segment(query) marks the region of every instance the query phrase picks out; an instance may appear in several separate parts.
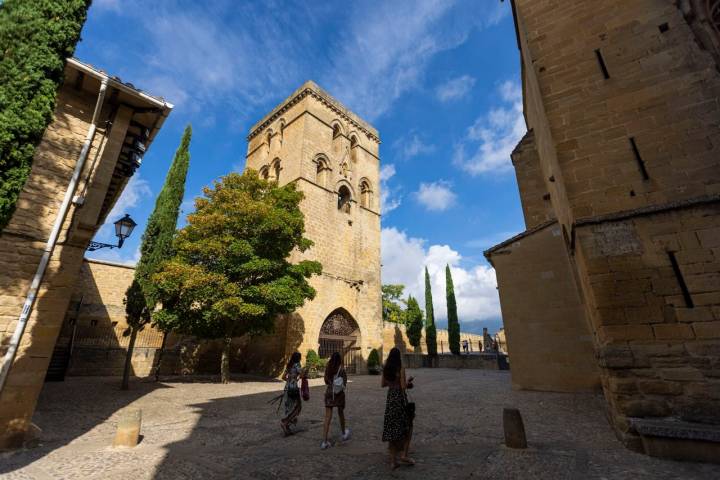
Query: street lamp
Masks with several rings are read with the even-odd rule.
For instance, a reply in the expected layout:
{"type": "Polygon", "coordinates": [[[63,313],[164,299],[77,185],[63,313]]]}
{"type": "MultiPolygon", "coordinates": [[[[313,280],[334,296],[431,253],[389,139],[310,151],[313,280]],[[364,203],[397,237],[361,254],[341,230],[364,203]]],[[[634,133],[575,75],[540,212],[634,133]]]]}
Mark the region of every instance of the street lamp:
{"type": "Polygon", "coordinates": [[[129,237],[137,224],[130,218],[129,214],[125,214],[125,216],[115,222],[114,221],[115,233],[118,238],[118,244],[114,245],[91,241],[87,249],[89,251],[94,251],[103,248],[121,248],[125,239],[129,237]]]}

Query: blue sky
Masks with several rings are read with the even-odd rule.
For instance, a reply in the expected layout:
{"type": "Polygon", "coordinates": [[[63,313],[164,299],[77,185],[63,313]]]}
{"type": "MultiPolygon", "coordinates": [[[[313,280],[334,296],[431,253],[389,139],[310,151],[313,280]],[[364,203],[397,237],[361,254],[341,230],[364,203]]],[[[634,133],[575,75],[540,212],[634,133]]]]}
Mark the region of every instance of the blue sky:
{"type": "MultiPolygon", "coordinates": [[[[232,170],[243,170],[247,129],[306,80],[312,79],[379,130],[381,138],[383,215],[382,224],[383,283],[403,283],[411,293],[423,299],[422,268],[427,265],[431,274],[438,324],[445,324],[444,265],[449,262],[453,271],[462,330],[479,331],[484,325],[495,331],[501,323],[494,272],[482,256],[482,250],[524,229],[522,213],[509,154],[525,131],[521,108],[518,54],[508,2],[489,0],[314,2],[271,1],[233,2],[94,0],[75,56],[176,105],[173,111],[108,220],[130,213],[140,227],[121,250],[100,250],[87,256],[122,262],[136,261],[140,236],[186,123],[194,125],[185,207],[186,214],[202,187],[232,170]]],[[[110,224],[100,230],[95,240],[114,242],[110,224]]]]}

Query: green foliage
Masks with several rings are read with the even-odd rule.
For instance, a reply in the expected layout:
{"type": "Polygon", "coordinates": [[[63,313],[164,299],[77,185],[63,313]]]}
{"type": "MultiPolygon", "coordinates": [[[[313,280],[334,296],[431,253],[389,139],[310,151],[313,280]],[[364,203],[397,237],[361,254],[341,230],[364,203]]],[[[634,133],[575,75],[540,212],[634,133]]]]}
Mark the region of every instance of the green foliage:
{"type": "Polygon", "coordinates": [[[152,312],[159,300],[156,284],[151,277],[159,270],[161,264],[173,256],[173,241],[177,226],[177,220],[184,195],[186,179],[190,158],[189,149],[192,133],[191,125],[186,128],[167,175],[162,189],[156,201],[155,207],[149,218],[141,243],[141,256],[135,271],[134,281],[126,293],[126,312],[129,325],[139,328],[151,319],[136,309],[132,312],[129,307],[140,304],[142,300],[136,296],[143,296],[148,311],[152,312]],[[136,282],[140,288],[135,287],[136,282]]]}
{"type": "Polygon", "coordinates": [[[379,353],[377,349],[373,348],[370,352],[367,362],[368,367],[372,369],[380,366],[380,358],[379,353]]]}
{"type": "Polygon", "coordinates": [[[446,291],[447,307],[449,347],[452,353],[458,355],[460,354],[460,330],[453,282],[449,265],[446,268],[446,291]]]}
{"type": "Polygon", "coordinates": [[[423,313],[415,297],[409,296],[407,301],[406,320],[406,331],[409,342],[413,347],[419,347],[421,342],[423,323],[423,313]]]}
{"type": "Polygon", "coordinates": [[[86,17],[90,0],[6,0],[0,3],[0,232],[7,226],[14,211],[17,200],[30,172],[35,148],[52,118],[58,88],[62,82],[65,62],[73,53],[86,17]]]}
{"type": "Polygon", "coordinates": [[[405,314],[401,304],[405,304],[405,300],[401,299],[405,286],[399,284],[395,285],[391,284],[381,286],[382,294],[382,306],[383,320],[389,322],[404,324],[405,322],[405,314]]]}
{"type": "Polygon", "coordinates": [[[436,327],[434,321],[434,311],[431,288],[430,277],[426,266],[425,271],[425,296],[426,318],[425,325],[427,350],[429,355],[437,355],[437,338],[436,327]]]}
{"type": "Polygon", "coordinates": [[[306,365],[309,366],[314,366],[321,362],[319,361],[321,360],[317,353],[312,349],[311,349],[307,351],[306,360],[306,365]]]}
{"type": "Polygon", "coordinates": [[[188,216],[188,224],[177,233],[174,245],[176,254],[153,278],[157,285],[158,298],[163,308],[153,314],[153,320],[161,329],[213,339],[272,332],[276,315],[290,313],[315,296],[315,291],[306,280],[313,275],[322,273],[320,262],[302,261],[294,265],[287,260],[293,250],[305,252],[313,243],[304,236],[304,217],[299,207],[303,194],[291,183],[281,187],[261,179],[255,171],[249,170],[242,175],[231,173],[204,190],[204,196],[195,200],[195,212],[188,216]]]}
{"type": "Polygon", "coordinates": [[[306,358],[306,363],[305,363],[308,373],[309,378],[317,378],[323,375],[325,367],[327,363],[328,359],[321,359],[317,353],[313,349],[309,349],[307,353],[306,358]]]}

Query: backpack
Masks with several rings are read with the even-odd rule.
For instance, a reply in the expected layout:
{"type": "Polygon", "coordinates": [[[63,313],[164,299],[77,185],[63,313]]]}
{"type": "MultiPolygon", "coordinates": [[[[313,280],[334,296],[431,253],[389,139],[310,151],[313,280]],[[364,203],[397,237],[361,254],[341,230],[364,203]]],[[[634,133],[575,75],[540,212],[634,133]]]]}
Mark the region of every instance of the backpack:
{"type": "Polygon", "coordinates": [[[342,393],[345,389],[345,385],[344,380],[342,376],[339,375],[342,370],[341,366],[336,373],[333,380],[332,385],[332,391],[334,395],[342,393]]]}

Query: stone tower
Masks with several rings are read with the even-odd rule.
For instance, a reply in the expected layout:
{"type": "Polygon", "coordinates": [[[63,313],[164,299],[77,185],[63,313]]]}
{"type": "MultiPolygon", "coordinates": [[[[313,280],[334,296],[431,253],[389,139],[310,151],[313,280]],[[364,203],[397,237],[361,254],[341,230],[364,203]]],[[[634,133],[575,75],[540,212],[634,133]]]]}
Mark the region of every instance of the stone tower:
{"type": "Polygon", "coordinates": [[[524,113],[529,132],[512,153],[527,230],[485,252],[496,268],[515,386],[545,390],[578,390],[600,385],[607,400],[609,417],[617,434],[629,447],[655,455],[701,460],[720,458],[720,442],[709,442],[707,431],[720,431],[720,142],[720,73],[720,38],[719,1],[595,0],[560,2],[553,0],[512,0],[512,5],[522,64],[524,113]]]}
{"type": "Polygon", "coordinates": [[[285,329],[285,355],[297,349],[305,356],[310,348],[325,358],[335,351],[342,352],[349,370],[361,365],[371,349],[381,347],[382,331],[380,274],[380,214],[378,132],[312,82],[307,82],[250,129],[246,168],[256,169],[265,178],[278,181],[281,186],[293,181],[305,195],[301,208],[305,215],[306,236],[314,242],[314,246],[303,254],[297,253],[293,260],[308,259],[321,261],[324,273],[310,281],[318,294],[284,322],[278,322],[278,329],[285,329]]]}

